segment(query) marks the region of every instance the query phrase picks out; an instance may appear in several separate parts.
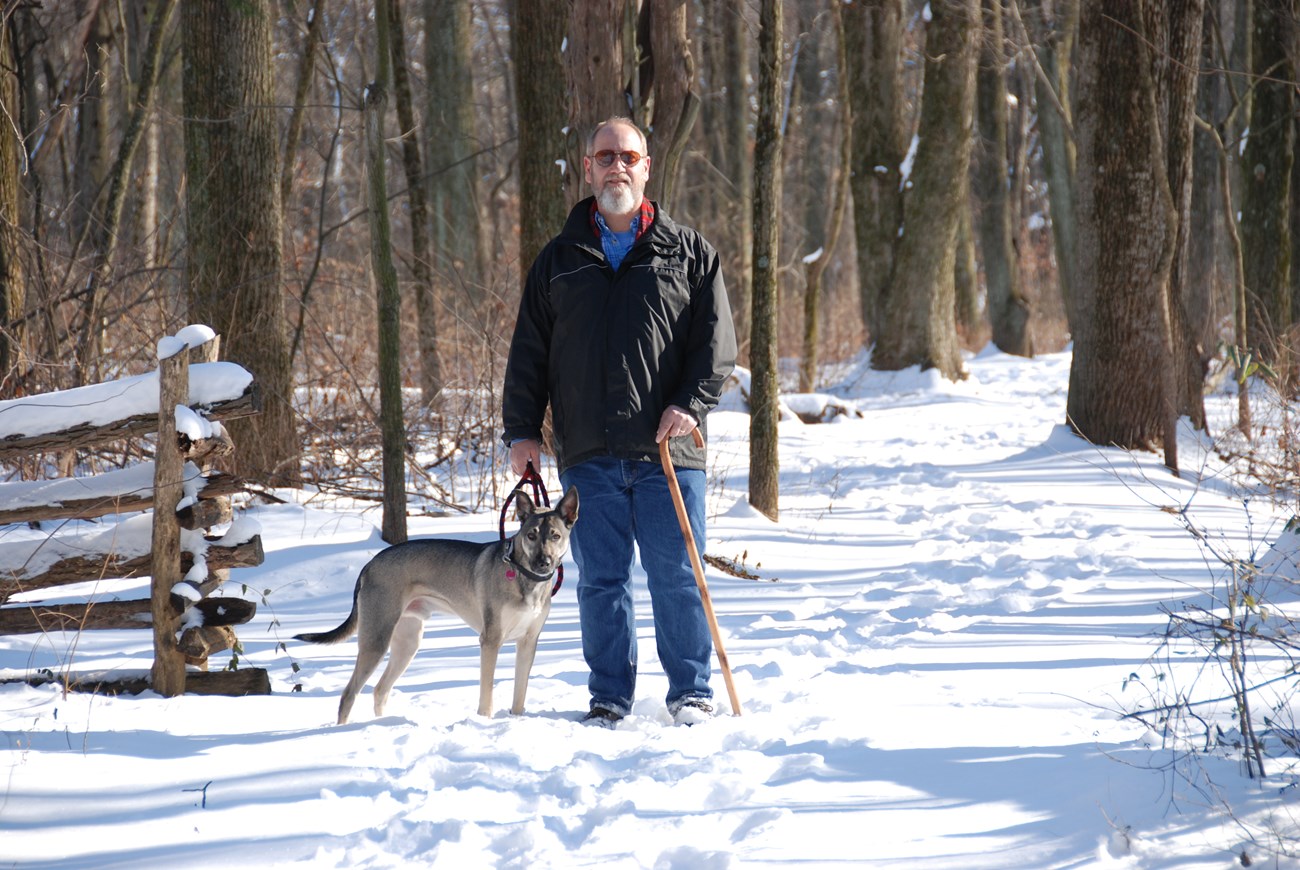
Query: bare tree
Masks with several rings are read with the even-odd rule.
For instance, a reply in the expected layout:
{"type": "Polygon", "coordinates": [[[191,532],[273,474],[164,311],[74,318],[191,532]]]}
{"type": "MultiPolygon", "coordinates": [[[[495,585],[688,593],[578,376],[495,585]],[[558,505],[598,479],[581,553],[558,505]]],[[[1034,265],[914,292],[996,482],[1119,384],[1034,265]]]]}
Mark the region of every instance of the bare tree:
{"type": "Polygon", "coordinates": [[[517,98],[515,107],[519,133],[520,234],[519,275],[521,286],[537,254],[562,226],[566,214],[565,179],[573,170],[563,168],[566,151],[564,128],[567,122],[565,63],[561,50],[565,43],[571,0],[513,0],[510,30],[517,98]]]}
{"type": "Polygon", "coordinates": [[[1021,282],[1013,236],[1010,178],[1008,167],[1007,97],[1002,0],[981,0],[983,27],[976,84],[979,141],[973,162],[973,193],[979,205],[977,227],[986,285],[988,310],[994,344],[1004,352],[1021,356],[1033,356],[1034,346],[1031,325],[1031,306],[1021,282]]]}
{"type": "Polygon", "coordinates": [[[382,433],[383,501],[381,536],[389,545],[407,541],[405,473],[406,434],[402,406],[400,359],[401,302],[395,269],[393,264],[385,163],[384,118],[391,78],[389,2],[376,0],[376,78],[366,89],[363,108],[365,135],[371,267],[376,294],[379,349],[380,428],[382,433]]]}
{"type": "Polygon", "coordinates": [[[432,273],[424,161],[421,154],[405,46],[404,18],[400,0],[390,0],[389,16],[390,28],[390,46],[393,74],[393,89],[400,132],[402,159],[406,182],[411,246],[410,268],[413,277],[420,365],[420,385],[424,404],[429,407],[436,401],[443,387],[443,378],[439,352],[437,308],[439,300],[432,273]]]}
{"type": "Polygon", "coordinates": [[[293,413],[288,334],[281,283],[282,231],[278,156],[279,140],[271,59],[271,25],[276,5],[266,0],[233,4],[220,0],[189,0],[181,5],[187,213],[187,275],[190,317],[210,325],[222,336],[227,358],[249,369],[260,384],[265,400],[262,414],[231,422],[231,435],[239,449],[232,459],[236,472],[270,482],[292,484],[299,479],[300,448],[293,413]]]}
{"type": "Polygon", "coordinates": [[[852,196],[862,317],[870,343],[880,341],[882,313],[887,300],[894,271],[894,249],[902,219],[901,170],[907,146],[902,71],[902,45],[905,21],[903,0],[847,0],[844,11],[853,123],[852,196]]]}
{"type": "Polygon", "coordinates": [[[582,166],[587,136],[598,122],[612,116],[634,116],[633,107],[637,104],[636,95],[629,95],[629,88],[636,77],[634,68],[636,32],[634,5],[621,0],[587,0],[572,5],[564,53],[568,102],[568,143],[564,177],[567,203],[571,207],[586,195],[582,166]]]}
{"type": "Polygon", "coordinates": [[[1243,157],[1243,183],[1240,227],[1249,311],[1248,324],[1251,350],[1269,360],[1276,358],[1278,340],[1294,319],[1290,291],[1291,246],[1290,229],[1290,185],[1295,135],[1292,119],[1295,109],[1293,66],[1289,52],[1295,25],[1293,0],[1253,0],[1251,70],[1255,77],[1249,116],[1249,131],[1243,157]]]}
{"type": "Polygon", "coordinates": [[[694,59],[687,34],[687,0],[645,0],[642,19],[645,25],[638,27],[639,42],[649,48],[642,60],[641,70],[652,69],[652,92],[641,97],[650,98],[653,111],[644,123],[650,130],[648,148],[656,161],[655,171],[648,185],[647,196],[671,211],[674,201],[674,190],[686,144],[700,107],[700,100],[694,89],[696,76],[694,59]]]}
{"type": "Polygon", "coordinates": [[[429,78],[424,138],[427,143],[433,252],[438,279],[475,307],[483,301],[487,246],[483,240],[478,186],[477,153],[480,147],[476,132],[471,49],[472,41],[472,4],[459,0],[425,0],[426,69],[429,78]]]}
{"type": "Polygon", "coordinates": [[[815,102],[823,111],[808,112],[811,123],[805,124],[818,138],[827,140],[825,148],[810,162],[818,167],[807,192],[809,240],[805,264],[803,336],[799,373],[799,389],[808,393],[814,389],[819,361],[821,306],[824,274],[838,243],[849,194],[849,180],[852,146],[852,124],[843,25],[838,0],[829,4],[829,32],[835,47],[835,75],[836,89],[833,105],[839,116],[837,121],[827,104],[832,102],[820,89],[821,74],[820,63],[810,64],[801,71],[804,92],[812,90],[816,97],[815,102]],[[831,197],[828,211],[825,198],[828,188],[831,197]]]}
{"type": "Polygon", "coordinates": [[[0,17],[0,109],[4,123],[0,128],[0,398],[12,397],[19,385],[22,373],[25,329],[22,322],[26,301],[26,278],[22,254],[23,237],[20,210],[21,191],[20,174],[24,157],[18,123],[20,118],[18,77],[14,49],[15,34],[11,16],[0,17]]]}
{"type": "Polygon", "coordinates": [[[779,457],[778,446],[779,396],[778,367],[778,235],[782,180],[781,166],[782,136],[780,121],[782,101],[782,0],[762,0],[760,15],[759,50],[758,116],[756,125],[754,171],[754,220],[751,360],[749,502],[757,509],[774,520],[779,516],[779,457]]]}
{"type": "Polygon", "coordinates": [[[1009,0],[1008,8],[1016,25],[1016,35],[1024,56],[1035,68],[1035,90],[1044,175],[1047,181],[1058,286],[1064,302],[1067,319],[1072,329],[1079,317],[1076,288],[1079,282],[1075,196],[1075,146],[1071,116],[1070,61],[1078,25],[1078,0],[1026,0],[1028,23],[1021,19],[1018,0],[1009,0]]]}
{"type": "Polygon", "coordinates": [[[979,32],[978,0],[942,0],[931,4],[931,19],[926,28],[924,89],[915,161],[906,204],[905,229],[897,248],[893,283],[883,315],[884,330],[877,340],[871,364],[878,369],[893,370],[915,365],[935,369],[952,380],[964,377],[955,324],[954,261],[960,206],[966,189],[962,178],[968,170],[972,143],[976,39],[979,32]]]}
{"type": "MultiPolygon", "coordinates": [[[[1158,55],[1169,40],[1170,27],[1199,26],[1200,9],[1195,0],[1170,5],[1160,0],[1100,0],[1083,4],[1079,35],[1079,115],[1077,119],[1080,293],[1067,407],[1070,426],[1091,442],[1140,449],[1164,448],[1166,466],[1177,470],[1176,401],[1170,285],[1179,215],[1169,173],[1169,106],[1189,97],[1178,90],[1194,87],[1193,76],[1171,76],[1158,55]]],[[[1184,136],[1182,148],[1190,148],[1190,136],[1184,136]]]]}

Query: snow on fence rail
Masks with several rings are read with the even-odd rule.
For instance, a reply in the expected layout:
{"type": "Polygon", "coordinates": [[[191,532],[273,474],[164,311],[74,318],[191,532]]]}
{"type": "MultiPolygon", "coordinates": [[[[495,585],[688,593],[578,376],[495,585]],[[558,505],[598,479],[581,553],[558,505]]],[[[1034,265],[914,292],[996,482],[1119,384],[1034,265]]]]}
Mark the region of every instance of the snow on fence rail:
{"type": "Polygon", "coordinates": [[[101,517],[143,512],[106,525],[100,533],[49,536],[0,545],[0,634],[71,632],[94,629],[153,628],[155,656],[149,679],[119,682],[67,675],[60,679],[73,688],[138,691],[149,687],[169,697],[186,691],[229,694],[269,693],[269,678],[262,668],[206,673],[208,657],[237,643],[233,627],[251,620],[257,605],[244,599],[209,597],[227,580],[231,569],[261,565],[264,556],[256,524],[233,519],[229,496],[243,486],[236,477],[202,469],[208,460],[234,449],[220,422],[260,412],[260,394],[250,373],[234,363],[215,361],[218,342],[211,328],[192,325],[158,343],[159,369],[147,374],[79,388],[0,402],[0,463],[36,453],[97,446],[157,431],[156,460],[98,476],[0,483],[0,525],[101,517]],[[135,600],[92,600],[84,603],[40,604],[50,591],[73,583],[150,576],[150,598],[135,600]],[[231,524],[219,539],[206,534],[214,527],[231,524]]]}

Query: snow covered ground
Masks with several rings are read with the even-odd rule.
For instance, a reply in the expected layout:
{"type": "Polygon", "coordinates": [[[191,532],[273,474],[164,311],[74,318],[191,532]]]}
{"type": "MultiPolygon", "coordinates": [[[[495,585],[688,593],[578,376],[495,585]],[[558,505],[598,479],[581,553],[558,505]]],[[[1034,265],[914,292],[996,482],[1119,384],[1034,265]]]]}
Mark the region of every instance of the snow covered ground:
{"type": "MultiPolygon", "coordinates": [[[[857,411],[823,425],[781,424],[781,521],[763,519],[746,505],[748,419],[730,402],[712,416],[708,552],[760,576],[747,580],[710,568],[708,579],[744,711],[689,728],[670,725],[642,582],[639,599],[643,665],[634,714],[612,731],[577,724],[587,704],[574,589],[581,580],[572,562],[539,647],[525,716],[507,714],[513,646],[500,664],[495,716],[476,717],[478,642],[467,628],[444,616],[429,621],[423,649],[396,688],[385,718],[372,719],[368,690],[347,727],[332,725],[356,646],[314,647],[291,640],[295,633],[333,628],[347,612],[357,571],[380,547],[376,514],[290,504],[252,508],[268,556],[263,567],[238,571],[225,592],[259,599],[259,616],[241,629],[242,663],[270,669],[274,695],[250,698],[61,695],[56,688],[0,685],[0,868],[244,867],[659,868],[686,870],[763,867],[1054,868],[1230,868],[1244,851],[1260,866],[1298,866],[1269,856],[1275,837],[1297,838],[1294,758],[1272,754],[1264,782],[1246,780],[1233,749],[1186,755],[1127,713],[1176,684],[1211,698],[1223,692],[1189,649],[1157,656],[1167,606],[1210,605],[1224,569],[1182,525],[1177,509],[1219,549],[1245,555],[1280,533],[1287,512],[1233,493],[1193,436],[1183,438],[1184,479],[1170,477],[1155,456],[1096,449],[1069,434],[1063,424],[1069,354],[1022,360],[987,351],[969,360],[970,380],[954,385],[925,373],[852,371],[828,394],[857,411]]],[[[39,668],[134,671],[152,660],[147,631],[0,638],[0,678],[39,668]]],[[[411,517],[411,535],[494,539],[494,512],[454,518],[411,517]]],[[[1227,702],[1197,710],[1232,726],[1227,702]]],[[[725,715],[731,712],[720,675],[713,681],[725,715]]],[[[0,544],[29,532],[0,527],[0,544]]]]}

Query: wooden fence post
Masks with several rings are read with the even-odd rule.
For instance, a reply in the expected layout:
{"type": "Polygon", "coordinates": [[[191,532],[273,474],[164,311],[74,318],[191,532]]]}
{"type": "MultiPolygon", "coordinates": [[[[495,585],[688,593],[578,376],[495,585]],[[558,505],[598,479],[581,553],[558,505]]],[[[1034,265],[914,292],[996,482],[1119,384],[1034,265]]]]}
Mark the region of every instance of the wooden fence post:
{"type": "Polygon", "coordinates": [[[155,465],[152,555],[151,607],[154,641],[154,661],[151,672],[152,689],[166,698],[184,694],[186,678],[184,654],[179,649],[176,636],[178,620],[171,603],[173,587],[181,581],[180,532],[176,511],[182,494],[183,459],[177,439],[176,406],[188,404],[189,390],[188,354],[183,351],[159,361],[160,400],[155,465]]]}

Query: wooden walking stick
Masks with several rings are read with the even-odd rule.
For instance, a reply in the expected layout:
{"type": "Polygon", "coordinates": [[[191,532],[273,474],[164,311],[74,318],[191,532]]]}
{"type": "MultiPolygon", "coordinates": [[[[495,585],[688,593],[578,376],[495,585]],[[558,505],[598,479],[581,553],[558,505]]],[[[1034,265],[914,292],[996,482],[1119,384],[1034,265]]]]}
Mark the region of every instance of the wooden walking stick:
{"type": "MultiPolygon", "coordinates": [[[[700,594],[719,662],[733,710],[733,715],[740,716],[742,711],[735,689],[731,672],[723,645],[718,624],[706,583],[703,568],[686,511],[682,494],[670,457],[668,437],[659,444],[661,462],[666,476],[678,518],[686,543],[686,547],[700,594]]],[[[696,445],[701,448],[705,445],[700,431],[697,427],[692,432],[696,445]]]]}

